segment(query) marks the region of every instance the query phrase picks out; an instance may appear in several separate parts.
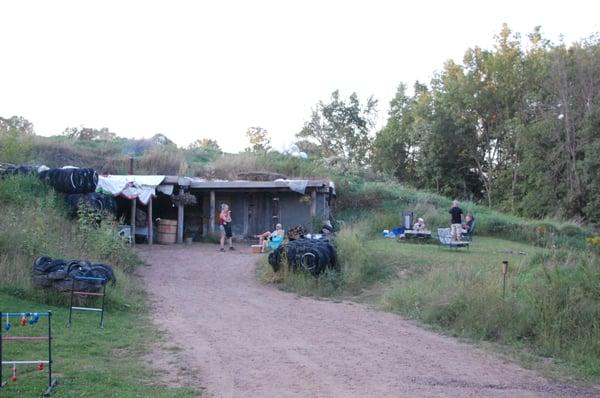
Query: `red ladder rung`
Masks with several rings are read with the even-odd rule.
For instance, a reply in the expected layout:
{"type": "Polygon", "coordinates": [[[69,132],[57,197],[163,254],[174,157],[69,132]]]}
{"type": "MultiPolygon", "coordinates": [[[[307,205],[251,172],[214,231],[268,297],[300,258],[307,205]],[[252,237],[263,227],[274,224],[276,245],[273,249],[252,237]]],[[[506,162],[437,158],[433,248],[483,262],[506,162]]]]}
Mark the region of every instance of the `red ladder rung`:
{"type": "Polygon", "coordinates": [[[47,336],[2,336],[2,340],[5,341],[13,340],[14,341],[34,341],[43,340],[47,340],[50,338],[47,336]]]}

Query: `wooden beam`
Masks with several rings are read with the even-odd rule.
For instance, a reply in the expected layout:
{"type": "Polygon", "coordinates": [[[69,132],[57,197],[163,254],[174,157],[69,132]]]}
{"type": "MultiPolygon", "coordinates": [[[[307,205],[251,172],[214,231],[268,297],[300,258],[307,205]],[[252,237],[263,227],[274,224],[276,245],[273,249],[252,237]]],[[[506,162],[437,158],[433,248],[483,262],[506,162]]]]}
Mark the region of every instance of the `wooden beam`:
{"type": "Polygon", "coordinates": [[[215,196],[215,191],[211,189],[210,193],[209,216],[209,230],[211,234],[215,234],[215,207],[216,203],[215,196]]]}
{"type": "Polygon", "coordinates": [[[184,220],[184,207],[181,203],[178,206],[178,213],[177,234],[177,243],[183,243],[184,220]]]}
{"type": "Polygon", "coordinates": [[[243,204],[243,235],[246,236],[248,235],[248,229],[249,213],[248,209],[249,203],[249,199],[247,194],[244,194],[243,199],[242,206],[243,204]]]}
{"type": "Polygon", "coordinates": [[[135,235],[136,229],[135,231],[136,225],[136,205],[137,199],[135,198],[131,200],[131,214],[130,219],[131,237],[131,241],[132,245],[135,245],[135,235]]]}
{"type": "Polygon", "coordinates": [[[316,190],[311,190],[311,202],[310,213],[311,217],[317,216],[316,215],[317,204],[316,200],[317,198],[317,194],[316,190]]]}
{"type": "Polygon", "coordinates": [[[153,208],[152,210],[153,202],[152,197],[150,197],[147,207],[148,207],[147,216],[147,221],[148,235],[147,233],[148,240],[148,244],[151,245],[153,244],[153,208]]]}

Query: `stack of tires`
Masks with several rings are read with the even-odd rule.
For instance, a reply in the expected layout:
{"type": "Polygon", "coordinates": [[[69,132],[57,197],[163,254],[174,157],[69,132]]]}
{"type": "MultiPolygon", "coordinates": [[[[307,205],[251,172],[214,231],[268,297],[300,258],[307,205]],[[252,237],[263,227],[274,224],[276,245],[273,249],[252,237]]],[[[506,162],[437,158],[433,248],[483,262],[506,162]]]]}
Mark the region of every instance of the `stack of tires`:
{"type": "MultiPolygon", "coordinates": [[[[116,278],[110,265],[96,263],[80,260],[73,260],[53,259],[47,256],[37,257],[33,264],[32,271],[32,284],[37,287],[52,288],[58,291],[67,291],[71,289],[72,285],[72,281],[75,276],[105,278],[107,282],[111,280],[114,285],[116,278]]],[[[81,291],[89,291],[94,292],[100,290],[101,283],[94,283],[77,281],[75,284],[75,289],[81,291]]]]}
{"type": "Polygon", "coordinates": [[[299,239],[283,244],[274,251],[269,254],[269,263],[276,273],[286,262],[290,270],[300,270],[311,273],[312,275],[316,276],[323,272],[327,267],[336,267],[336,254],[334,246],[327,239],[299,239]]]}
{"type": "Polygon", "coordinates": [[[95,170],[90,168],[56,168],[43,171],[39,173],[40,178],[50,185],[58,192],[69,194],[79,194],[83,193],[94,192],[96,188],[98,180],[98,176],[95,170]]]}
{"type": "Polygon", "coordinates": [[[66,200],[71,210],[71,214],[75,215],[82,204],[87,205],[91,210],[95,210],[100,213],[107,213],[116,214],[117,206],[115,198],[113,196],[102,193],[93,192],[82,194],[73,194],[67,195],[66,200]]]}
{"type": "Polygon", "coordinates": [[[14,175],[20,175],[37,174],[40,166],[26,165],[18,165],[20,166],[14,165],[9,164],[7,165],[0,165],[0,178],[5,176],[14,175]]]}

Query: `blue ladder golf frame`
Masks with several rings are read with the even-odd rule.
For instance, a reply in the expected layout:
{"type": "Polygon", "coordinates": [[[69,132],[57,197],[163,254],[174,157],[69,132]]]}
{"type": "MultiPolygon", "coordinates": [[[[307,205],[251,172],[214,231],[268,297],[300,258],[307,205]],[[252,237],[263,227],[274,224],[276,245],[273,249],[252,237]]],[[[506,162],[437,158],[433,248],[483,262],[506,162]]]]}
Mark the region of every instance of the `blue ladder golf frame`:
{"type": "Polygon", "coordinates": [[[72,323],[72,314],[73,310],[86,311],[100,312],[100,323],[99,325],[102,330],[104,327],[104,310],[105,306],[104,301],[105,297],[106,287],[108,280],[107,278],[91,277],[85,277],[77,276],[73,278],[72,282],[70,298],[70,302],[69,315],[67,327],[70,327],[72,323]],[[102,297],[102,301],[101,308],[85,307],[73,306],[73,299],[75,295],[87,297],[102,297]],[[75,281],[101,283],[103,287],[102,293],[87,292],[75,290],[75,281]]]}
{"type": "Polygon", "coordinates": [[[43,364],[48,365],[48,386],[42,396],[50,396],[58,381],[57,379],[52,378],[52,321],[52,314],[51,310],[46,312],[36,312],[6,313],[0,312],[0,319],[15,317],[27,317],[32,316],[47,317],[48,321],[48,336],[6,336],[6,332],[3,336],[2,328],[0,328],[0,390],[7,384],[3,379],[3,365],[22,365],[43,364]],[[21,360],[5,361],[3,357],[3,342],[6,341],[48,341],[48,360],[21,360]]]}

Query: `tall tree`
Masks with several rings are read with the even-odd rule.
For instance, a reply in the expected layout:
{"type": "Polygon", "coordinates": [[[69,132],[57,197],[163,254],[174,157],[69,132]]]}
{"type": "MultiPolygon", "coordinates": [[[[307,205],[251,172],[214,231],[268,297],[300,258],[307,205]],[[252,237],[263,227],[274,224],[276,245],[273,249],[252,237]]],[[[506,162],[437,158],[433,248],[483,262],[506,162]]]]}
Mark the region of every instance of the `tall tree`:
{"type": "Polygon", "coordinates": [[[271,148],[270,144],[271,140],[269,132],[265,129],[261,127],[249,127],[246,132],[246,135],[250,145],[246,150],[248,151],[261,152],[265,152],[270,150],[271,148]]]}
{"type": "Polygon", "coordinates": [[[371,138],[369,134],[375,123],[377,101],[373,97],[369,97],[363,106],[356,93],[352,93],[347,101],[341,98],[337,90],[332,93],[330,103],[320,101],[312,112],[310,120],[306,122],[302,130],[296,135],[298,139],[310,141],[317,145],[322,155],[327,157],[336,156],[345,158],[356,164],[365,165],[369,156],[371,138]]]}

